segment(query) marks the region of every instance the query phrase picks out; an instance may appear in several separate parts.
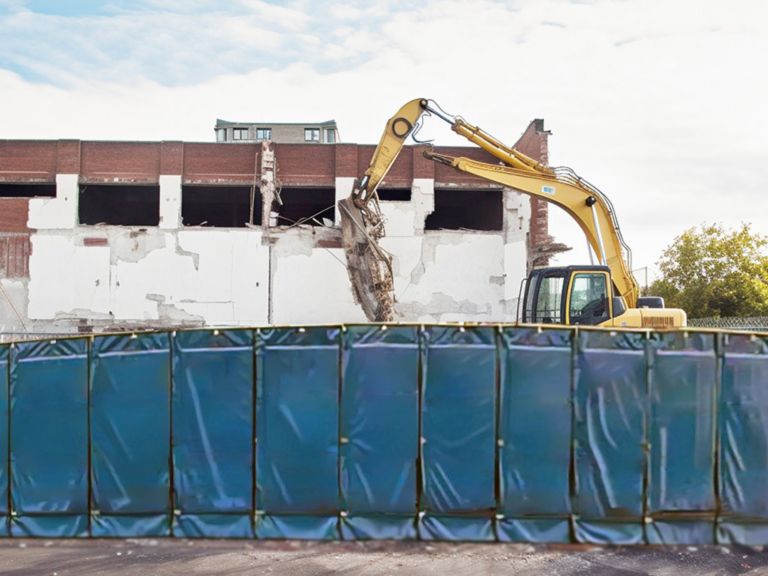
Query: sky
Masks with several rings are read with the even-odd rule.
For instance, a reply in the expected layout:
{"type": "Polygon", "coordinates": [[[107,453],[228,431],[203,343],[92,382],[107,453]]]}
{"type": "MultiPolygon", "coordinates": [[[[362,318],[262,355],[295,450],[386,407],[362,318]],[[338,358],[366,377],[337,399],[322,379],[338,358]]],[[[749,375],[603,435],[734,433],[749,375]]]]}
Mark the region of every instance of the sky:
{"type": "MultiPolygon", "coordinates": [[[[550,164],[569,166],[612,199],[641,284],[648,265],[652,276],[663,249],[688,227],[719,222],[730,228],[749,222],[755,232],[768,235],[768,37],[768,2],[761,0],[429,0],[422,1],[386,0],[317,1],[215,0],[0,0],[0,138],[213,141],[216,118],[241,121],[338,121],[343,142],[376,143],[387,119],[407,100],[424,96],[512,144],[533,118],[544,118],[550,137],[550,164]]],[[[588,261],[584,236],[566,214],[553,208],[549,232],[575,249],[557,259],[557,265],[588,261]]],[[[463,141],[431,118],[420,135],[451,146],[463,141]]]]}

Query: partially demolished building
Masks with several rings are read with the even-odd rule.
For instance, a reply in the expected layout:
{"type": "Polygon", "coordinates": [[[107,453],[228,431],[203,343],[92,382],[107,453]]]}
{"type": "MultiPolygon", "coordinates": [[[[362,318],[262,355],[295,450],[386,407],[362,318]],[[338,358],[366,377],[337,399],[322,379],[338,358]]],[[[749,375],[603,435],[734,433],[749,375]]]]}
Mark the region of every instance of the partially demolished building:
{"type": "MultiPolygon", "coordinates": [[[[7,336],[28,333],[66,333],[158,327],[363,322],[366,317],[354,301],[344,261],[336,202],[350,194],[355,178],[366,170],[374,145],[255,142],[238,143],[42,141],[0,140],[0,331],[7,336]]],[[[388,231],[382,246],[393,255],[395,278],[395,320],[417,322],[515,320],[520,283],[531,266],[545,264],[552,241],[548,235],[546,204],[425,160],[422,146],[412,146],[402,153],[379,191],[388,231]]],[[[529,125],[515,147],[541,162],[547,162],[547,133],[538,119],[529,125]]],[[[492,160],[482,149],[442,148],[445,153],[492,160]]]]}

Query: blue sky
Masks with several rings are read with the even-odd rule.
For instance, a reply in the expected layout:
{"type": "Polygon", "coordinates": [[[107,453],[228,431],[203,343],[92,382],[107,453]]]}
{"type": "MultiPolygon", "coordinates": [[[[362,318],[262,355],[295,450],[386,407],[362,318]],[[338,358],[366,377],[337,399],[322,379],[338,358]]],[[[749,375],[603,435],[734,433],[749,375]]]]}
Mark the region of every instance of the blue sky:
{"type": "MultiPolygon", "coordinates": [[[[541,117],[553,132],[549,151],[552,164],[570,166],[611,196],[639,267],[654,264],[662,249],[687,227],[717,220],[731,227],[747,221],[768,235],[768,111],[768,81],[762,71],[768,52],[768,4],[762,0],[472,0],[375,1],[157,0],[0,0],[0,138],[173,139],[212,141],[215,118],[276,121],[336,118],[344,141],[376,142],[386,119],[407,99],[429,96],[511,144],[533,118],[541,117]]],[[[554,212],[551,233],[576,248],[565,260],[585,260],[583,235],[567,217],[554,212]]],[[[432,122],[421,134],[446,144],[462,143],[432,122]]]]}

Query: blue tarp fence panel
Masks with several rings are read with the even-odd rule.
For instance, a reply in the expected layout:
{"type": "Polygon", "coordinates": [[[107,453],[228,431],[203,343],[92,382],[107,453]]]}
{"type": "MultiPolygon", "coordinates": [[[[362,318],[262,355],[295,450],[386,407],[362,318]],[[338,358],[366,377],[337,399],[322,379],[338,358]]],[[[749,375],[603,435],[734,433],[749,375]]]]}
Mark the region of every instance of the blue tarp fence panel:
{"type": "Polygon", "coordinates": [[[171,514],[169,503],[170,480],[168,463],[170,455],[170,342],[167,334],[148,334],[135,337],[109,336],[93,338],[90,367],[91,421],[92,535],[97,537],[120,536],[166,536],[170,534],[171,514]]]}
{"type": "Polygon", "coordinates": [[[719,542],[753,545],[765,545],[768,541],[768,426],[768,338],[752,337],[745,335],[725,335],[723,339],[723,358],[722,385],[719,416],[719,462],[720,512],[718,520],[717,538],[719,542]]]}
{"type": "Polygon", "coordinates": [[[253,525],[255,454],[254,383],[253,331],[248,330],[178,332],[174,339],[172,413],[173,464],[175,521],[172,534],[184,537],[253,537],[253,525]]]}
{"type": "Polygon", "coordinates": [[[341,330],[334,328],[287,328],[260,331],[257,335],[257,412],[257,485],[256,536],[262,538],[287,538],[332,539],[338,537],[339,495],[339,387],[341,330]]]}
{"type": "Polygon", "coordinates": [[[448,540],[492,540],[496,501],[495,478],[496,426],[496,399],[497,377],[495,336],[492,328],[431,327],[423,331],[424,357],[422,376],[422,425],[421,452],[423,489],[421,522],[419,526],[421,539],[448,540]]]}
{"type": "Polygon", "coordinates": [[[83,339],[21,342],[15,346],[12,356],[10,390],[11,533],[15,536],[73,537],[89,535],[89,428],[88,405],[88,341],[83,339]]]}
{"type": "Polygon", "coordinates": [[[0,537],[163,537],[470,540],[479,541],[768,545],[768,336],[742,333],[601,331],[543,327],[362,325],[356,326],[203,330],[98,336],[0,345],[0,537]]]}
{"type": "Polygon", "coordinates": [[[644,490],[646,463],[648,398],[647,365],[647,340],[643,333],[582,332],[576,339],[574,413],[575,523],[575,535],[578,542],[628,544],[642,543],[644,536],[644,490]]]}
{"type": "Polygon", "coordinates": [[[715,525],[716,496],[713,471],[716,465],[715,408],[717,389],[718,362],[714,334],[702,334],[660,333],[649,340],[650,361],[649,372],[650,395],[649,432],[650,456],[648,469],[646,537],[649,543],[672,544],[703,544],[712,543],[715,525]]]}
{"type": "Polygon", "coordinates": [[[571,509],[570,484],[572,417],[572,332],[565,330],[520,329],[503,331],[501,342],[501,372],[498,455],[500,488],[497,527],[499,540],[517,542],[569,542],[571,509]]]}
{"type": "Polygon", "coordinates": [[[417,513],[417,464],[419,441],[419,334],[415,327],[393,327],[383,330],[376,326],[349,327],[344,336],[340,423],[340,484],[342,503],[341,533],[344,539],[365,539],[384,538],[413,539],[417,537],[415,518],[417,513]]]}

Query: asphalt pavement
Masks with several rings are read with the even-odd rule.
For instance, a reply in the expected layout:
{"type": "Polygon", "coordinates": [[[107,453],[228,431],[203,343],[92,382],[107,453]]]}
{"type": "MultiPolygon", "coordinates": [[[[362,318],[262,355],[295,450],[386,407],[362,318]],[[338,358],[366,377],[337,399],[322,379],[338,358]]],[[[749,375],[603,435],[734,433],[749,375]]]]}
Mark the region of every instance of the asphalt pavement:
{"type": "Polygon", "coordinates": [[[17,576],[28,575],[67,576],[71,575],[152,576],[227,574],[269,574],[275,576],[306,576],[341,574],[369,576],[425,574],[461,576],[478,575],[617,575],[700,576],[729,574],[768,575],[768,553],[760,549],[713,546],[701,547],[639,547],[537,546],[514,544],[495,544],[400,542],[303,542],[157,539],[97,540],[31,540],[9,539],[0,541],[0,574],[17,576]]]}

